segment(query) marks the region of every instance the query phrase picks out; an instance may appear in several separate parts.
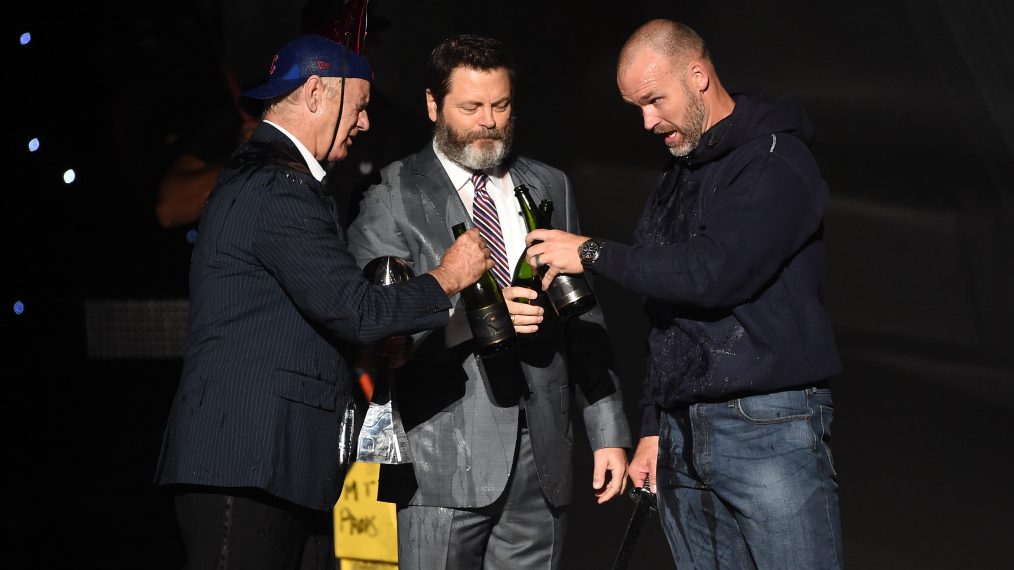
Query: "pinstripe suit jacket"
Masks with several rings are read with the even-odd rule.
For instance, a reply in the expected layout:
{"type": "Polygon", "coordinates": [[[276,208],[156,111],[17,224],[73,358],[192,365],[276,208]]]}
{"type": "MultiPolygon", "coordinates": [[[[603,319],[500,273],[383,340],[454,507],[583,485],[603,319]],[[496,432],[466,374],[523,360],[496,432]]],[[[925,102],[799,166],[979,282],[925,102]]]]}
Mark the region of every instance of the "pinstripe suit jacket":
{"type": "MultiPolygon", "coordinates": [[[[563,322],[549,308],[537,338],[523,338],[520,369],[508,359],[484,360],[470,353],[468,343],[447,349],[443,328],[415,335],[409,363],[395,372],[399,408],[406,425],[412,462],[412,472],[384,465],[381,472],[380,495],[384,500],[413,504],[462,508],[487,506],[499,497],[510,477],[518,434],[519,405],[525,407],[539,478],[544,494],[555,507],[570,503],[572,480],[572,432],[570,404],[574,385],[592,448],[631,446],[618,380],[612,370],[612,349],[599,308],[563,322]]],[[[452,242],[451,226],[471,218],[429,144],[422,151],[390,165],[381,172],[381,183],[368,189],[348,233],[350,250],[361,265],[380,255],[396,255],[412,263],[417,273],[431,270],[452,242]]],[[[559,170],[519,156],[509,167],[514,184],[528,184],[536,201],[549,197],[556,207],[552,225],[573,232],[579,231],[574,200],[568,178],[559,170]]]]}
{"type": "Polygon", "coordinates": [[[192,259],[190,325],[181,381],[170,414],[155,480],[162,484],[180,483],[224,487],[257,487],[288,501],[314,509],[329,510],[337,500],[346,466],[338,451],[344,412],[349,405],[351,372],[345,357],[348,345],[370,343],[394,334],[406,334],[445,325],[450,302],[435,279],[427,274],[393,287],[370,286],[348,251],[323,185],[312,177],[296,147],[276,128],[263,123],[231,158],[205,206],[192,259]]]}

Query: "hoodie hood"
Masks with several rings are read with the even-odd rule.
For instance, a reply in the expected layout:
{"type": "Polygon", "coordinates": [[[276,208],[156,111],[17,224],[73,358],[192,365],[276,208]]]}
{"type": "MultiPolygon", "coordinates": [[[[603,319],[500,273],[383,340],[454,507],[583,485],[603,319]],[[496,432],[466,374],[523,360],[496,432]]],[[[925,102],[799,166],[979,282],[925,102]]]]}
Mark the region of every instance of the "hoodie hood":
{"type": "Polygon", "coordinates": [[[786,97],[772,100],[761,94],[740,93],[731,95],[736,103],[731,114],[714,125],[702,134],[700,144],[685,159],[689,165],[699,165],[719,159],[733,149],[744,145],[755,138],[768,137],[772,134],[788,134],[800,140],[809,147],[813,137],[813,126],[803,109],[792,98],[786,97]]]}

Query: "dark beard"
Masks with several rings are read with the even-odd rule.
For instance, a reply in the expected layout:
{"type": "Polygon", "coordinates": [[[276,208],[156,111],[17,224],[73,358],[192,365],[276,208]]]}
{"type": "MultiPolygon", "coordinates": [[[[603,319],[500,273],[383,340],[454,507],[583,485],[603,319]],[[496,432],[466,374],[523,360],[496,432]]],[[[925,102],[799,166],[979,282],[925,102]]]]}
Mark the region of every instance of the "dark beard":
{"type": "Polygon", "coordinates": [[[498,167],[509,153],[513,142],[514,124],[514,117],[510,118],[503,129],[486,129],[461,135],[454,131],[444,120],[442,113],[438,113],[434,134],[436,145],[439,150],[450,159],[467,170],[474,171],[485,171],[498,167]],[[476,140],[484,140],[478,145],[471,145],[476,140]]]}

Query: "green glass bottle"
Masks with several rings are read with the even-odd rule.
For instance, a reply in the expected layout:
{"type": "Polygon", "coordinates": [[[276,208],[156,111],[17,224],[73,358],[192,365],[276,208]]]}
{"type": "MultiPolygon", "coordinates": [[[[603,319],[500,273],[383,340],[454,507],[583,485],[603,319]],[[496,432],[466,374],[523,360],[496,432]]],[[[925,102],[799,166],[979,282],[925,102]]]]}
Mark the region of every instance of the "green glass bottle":
{"type": "MultiPolygon", "coordinates": [[[[491,272],[487,270],[479,280],[461,291],[461,295],[469,325],[472,332],[475,353],[481,356],[487,356],[517,347],[518,340],[501,290],[491,272]]],[[[455,239],[466,231],[465,224],[461,223],[451,227],[455,239]]]]}
{"type": "MultiPolygon", "coordinates": [[[[529,263],[527,259],[527,252],[523,250],[516,265],[512,279],[512,285],[529,288],[541,294],[541,277],[529,263]]],[[[515,188],[515,195],[520,206],[520,212],[524,220],[527,231],[530,232],[539,227],[538,215],[535,206],[525,185],[521,185],[515,188]]],[[[512,300],[521,303],[532,303],[531,299],[519,297],[512,300]]]]}
{"type": "MultiPolygon", "coordinates": [[[[588,281],[583,274],[559,274],[550,284],[546,291],[551,304],[556,312],[561,317],[566,317],[582,313],[596,305],[597,301],[588,281]]],[[[533,213],[532,219],[538,229],[552,229],[551,221],[553,210],[553,204],[551,200],[545,199],[536,207],[527,187],[522,184],[515,189],[515,193],[521,205],[523,214],[526,210],[533,213]]],[[[540,281],[548,270],[548,266],[544,265],[535,269],[540,281]]],[[[534,228],[529,227],[529,232],[534,228]]]]}

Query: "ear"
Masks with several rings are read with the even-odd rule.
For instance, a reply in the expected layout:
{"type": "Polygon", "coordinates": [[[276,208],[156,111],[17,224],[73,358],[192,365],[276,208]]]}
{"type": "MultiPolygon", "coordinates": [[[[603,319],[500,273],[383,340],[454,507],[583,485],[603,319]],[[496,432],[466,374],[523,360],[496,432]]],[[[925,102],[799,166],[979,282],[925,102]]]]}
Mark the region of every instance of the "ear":
{"type": "Polygon", "coordinates": [[[694,61],[689,65],[688,74],[688,84],[699,93],[704,93],[710,85],[710,74],[708,69],[702,62],[694,61]]]}
{"type": "Polygon", "coordinates": [[[302,102],[311,113],[316,113],[319,109],[325,98],[325,87],[320,77],[316,75],[312,75],[301,87],[302,93],[302,102]]]}
{"type": "Polygon", "coordinates": [[[432,94],[431,90],[427,89],[425,93],[426,97],[428,116],[432,122],[436,122],[438,113],[438,107],[436,102],[432,94]]]}

